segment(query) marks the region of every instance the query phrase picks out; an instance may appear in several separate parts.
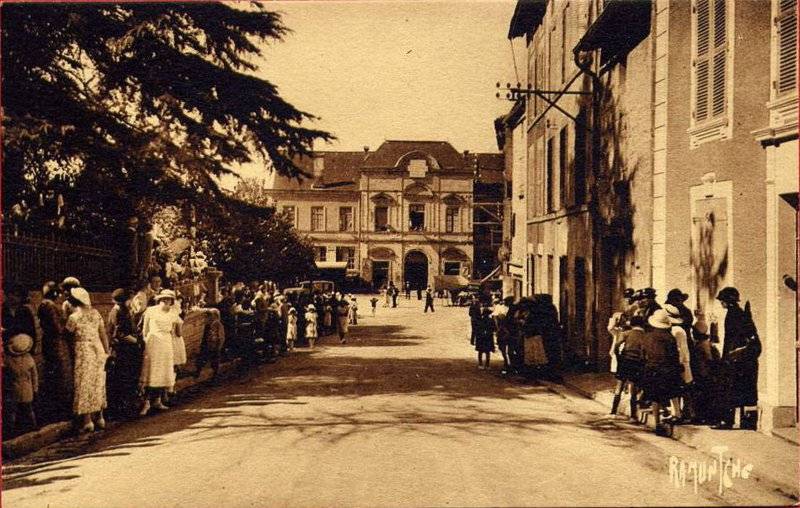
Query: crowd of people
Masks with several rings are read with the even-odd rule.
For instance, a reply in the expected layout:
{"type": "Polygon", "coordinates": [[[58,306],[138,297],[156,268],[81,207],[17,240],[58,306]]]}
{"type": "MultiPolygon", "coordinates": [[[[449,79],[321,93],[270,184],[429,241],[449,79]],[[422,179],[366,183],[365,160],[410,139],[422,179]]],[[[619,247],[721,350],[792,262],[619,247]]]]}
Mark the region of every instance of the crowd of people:
{"type": "Polygon", "coordinates": [[[762,346],[748,304],[741,308],[739,290],[726,286],[715,296],[726,311],[721,348],[716,347],[720,339],[716,323],[709,324],[702,313],[693,313],[685,304],[689,296],[677,288],[670,290],[663,305],[657,303],[655,290],[651,288],[636,291],[629,289],[625,291],[626,308],[615,313],[609,321],[608,329],[613,338],[610,351],[611,369],[618,380],[610,413],[617,413],[623,392],[627,390],[630,400],[630,416],[638,421],[638,411],[648,406],[655,420],[655,433],[668,436],[672,425],[681,423],[708,424],[720,429],[732,429],[736,409],[740,411],[741,428],[754,428],[754,421],[744,408],[757,405],[758,359],[762,346]]]}
{"type": "Polygon", "coordinates": [[[550,295],[542,294],[522,298],[516,301],[512,296],[502,299],[496,295],[492,297],[474,294],[468,310],[470,321],[470,344],[474,346],[478,356],[478,368],[482,370],[490,369],[491,354],[499,349],[503,361],[502,374],[519,374],[529,377],[541,377],[554,378],[562,360],[562,333],[557,310],[550,295]]]}
{"type": "MultiPolygon", "coordinates": [[[[694,313],[685,305],[689,296],[678,289],[670,290],[663,305],[658,303],[654,288],[624,291],[626,307],[612,315],[607,328],[611,336],[610,369],[617,379],[611,411],[615,415],[625,392],[629,397],[631,418],[638,421],[640,412],[646,410],[653,414],[657,435],[670,435],[672,425],[683,423],[708,424],[720,429],[732,428],[738,408],[741,428],[755,428],[753,417],[745,408],[757,405],[758,360],[761,345],[748,303],[741,307],[739,291],[731,286],[718,291],[717,299],[726,311],[721,346],[717,323],[708,323],[702,313],[694,313]]],[[[469,310],[470,324],[470,343],[477,350],[478,370],[490,369],[491,354],[498,350],[503,358],[502,374],[521,374],[527,377],[558,379],[564,354],[562,347],[562,330],[557,310],[550,295],[542,294],[516,300],[512,297],[473,295],[469,310]]]]}
{"type": "Polygon", "coordinates": [[[238,359],[242,369],[260,362],[271,362],[301,346],[313,348],[318,337],[335,334],[342,343],[347,342],[348,326],[358,322],[356,297],[339,293],[316,291],[284,294],[271,282],[238,283],[221,288],[222,298],[215,304],[187,307],[178,292],[161,286],[161,277],[153,276],[148,283],[137,286],[137,290],[117,289],[112,294],[113,306],[105,319],[94,306],[90,294],[75,277],[67,277],[60,284],[50,281],[43,286],[41,302],[35,311],[30,304],[29,291],[21,287],[7,288],[3,302],[4,380],[4,433],[7,438],[37,428],[40,424],[73,419],[81,433],[105,429],[107,413],[114,418],[129,418],[168,409],[178,377],[199,376],[208,364],[212,370],[212,381],[216,380],[221,362],[238,359]],[[202,339],[192,368],[187,368],[188,357],[183,335],[183,321],[189,310],[201,317],[202,339]],[[40,367],[33,359],[41,354],[40,367]]]}

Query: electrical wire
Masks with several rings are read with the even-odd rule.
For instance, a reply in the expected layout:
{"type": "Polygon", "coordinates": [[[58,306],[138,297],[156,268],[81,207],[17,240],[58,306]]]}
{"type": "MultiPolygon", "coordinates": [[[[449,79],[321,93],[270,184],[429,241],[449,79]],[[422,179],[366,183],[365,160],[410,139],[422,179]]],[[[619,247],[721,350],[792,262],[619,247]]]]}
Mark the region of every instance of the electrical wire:
{"type": "Polygon", "coordinates": [[[509,39],[509,41],[511,49],[512,59],[516,78],[516,82],[519,83],[521,82],[519,77],[516,59],[514,50],[513,41],[514,40],[509,39]]]}

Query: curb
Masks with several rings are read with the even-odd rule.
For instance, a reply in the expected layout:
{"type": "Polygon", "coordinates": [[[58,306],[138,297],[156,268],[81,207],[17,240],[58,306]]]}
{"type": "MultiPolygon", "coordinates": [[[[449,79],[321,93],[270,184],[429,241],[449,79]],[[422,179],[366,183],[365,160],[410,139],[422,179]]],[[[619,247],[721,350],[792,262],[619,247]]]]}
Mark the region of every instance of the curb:
{"type": "MultiPolygon", "coordinates": [[[[4,461],[20,458],[75,434],[75,428],[72,421],[62,421],[49,424],[35,431],[18,436],[2,443],[2,457],[4,461]]],[[[190,376],[181,378],[176,381],[175,388],[176,397],[208,381],[212,378],[211,369],[205,368],[200,377],[196,378],[190,376]]],[[[226,380],[230,377],[231,373],[236,372],[239,364],[239,359],[234,359],[220,366],[218,378],[226,380]]],[[[131,422],[137,419],[118,420],[113,423],[131,422]]]]}
{"type": "MultiPolygon", "coordinates": [[[[597,391],[593,392],[582,388],[565,379],[560,383],[548,383],[551,389],[557,391],[565,389],[574,392],[583,397],[594,401],[606,408],[609,409],[613,400],[613,393],[608,390],[597,391]]],[[[695,430],[674,424],[671,438],[712,458],[713,455],[699,448],[693,436],[697,434],[695,430]]],[[[796,500],[800,499],[798,496],[797,485],[785,483],[779,480],[765,478],[754,475],[761,482],[769,485],[776,491],[788,497],[796,500]]],[[[629,407],[621,403],[616,416],[626,416],[628,421],[620,420],[620,423],[635,424],[630,420],[629,407]]],[[[641,415],[638,423],[642,425],[644,431],[655,430],[654,419],[649,417],[649,412],[643,423],[641,415]]],[[[772,438],[791,445],[798,446],[789,440],[778,436],[772,436],[772,438]]],[[[607,416],[613,418],[613,415],[607,414],[607,416]]]]}

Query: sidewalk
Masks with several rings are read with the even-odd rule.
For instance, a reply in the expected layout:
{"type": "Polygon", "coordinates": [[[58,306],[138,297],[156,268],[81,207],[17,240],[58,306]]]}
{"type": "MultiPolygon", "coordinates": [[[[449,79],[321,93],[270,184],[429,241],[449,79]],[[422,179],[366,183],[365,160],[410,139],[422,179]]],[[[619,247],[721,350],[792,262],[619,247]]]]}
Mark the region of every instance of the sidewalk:
{"type": "MultiPolygon", "coordinates": [[[[764,433],[750,430],[715,430],[708,426],[683,424],[674,426],[673,438],[711,457],[718,457],[712,454],[712,448],[721,446],[728,447],[725,456],[739,458],[744,462],[756,464],[757,468],[753,473],[754,477],[783,493],[798,498],[798,494],[800,447],[789,439],[790,435],[768,435],[764,433]]],[[[568,373],[563,376],[562,385],[584,396],[594,400],[610,411],[616,379],[609,373],[586,373],[572,374],[568,373]]],[[[629,406],[625,395],[618,411],[621,417],[629,417],[629,406]]],[[[649,431],[653,426],[652,418],[648,418],[642,431],[649,431]]]]}
{"type": "MultiPolygon", "coordinates": [[[[15,459],[31,453],[51,444],[55,443],[70,436],[77,435],[73,422],[69,421],[62,421],[43,426],[37,430],[10,439],[2,442],[2,456],[4,461],[15,459]]],[[[193,376],[183,377],[177,380],[175,387],[176,396],[181,396],[193,391],[212,379],[212,370],[206,367],[200,377],[195,379],[193,376]]],[[[218,381],[225,381],[237,372],[238,359],[221,364],[218,376],[218,381]]],[[[116,425],[122,421],[111,421],[108,425],[116,425]]]]}

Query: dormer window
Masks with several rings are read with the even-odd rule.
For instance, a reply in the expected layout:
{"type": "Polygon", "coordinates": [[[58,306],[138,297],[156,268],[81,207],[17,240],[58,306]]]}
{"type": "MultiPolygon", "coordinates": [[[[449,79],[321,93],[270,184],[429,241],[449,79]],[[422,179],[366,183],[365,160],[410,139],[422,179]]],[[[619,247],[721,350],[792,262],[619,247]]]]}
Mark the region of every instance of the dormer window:
{"type": "Polygon", "coordinates": [[[428,170],[428,164],[426,160],[422,159],[413,159],[409,161],[408,166],[409,176],[412,178],[425,178],[428,170]]]}

